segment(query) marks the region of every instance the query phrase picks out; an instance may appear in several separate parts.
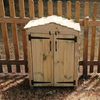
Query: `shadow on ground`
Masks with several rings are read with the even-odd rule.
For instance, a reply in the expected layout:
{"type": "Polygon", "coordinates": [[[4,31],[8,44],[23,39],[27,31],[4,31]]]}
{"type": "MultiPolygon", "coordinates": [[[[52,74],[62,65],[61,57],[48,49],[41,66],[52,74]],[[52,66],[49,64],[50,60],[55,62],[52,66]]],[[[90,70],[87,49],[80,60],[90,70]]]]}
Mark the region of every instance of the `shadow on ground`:
{"type": "Polygon", "coordinates": [[[28,75],[4,75],[6,76],[1,76],[0,79],[0,95],[1,99],[0,100],[88,100],[88,98],[93,98],[90,100],[100,100],[100,93],[99,95],[100,89],[100,84],[99,75],[93,75],[86,80],[81,77],[80,76],[79,81],[77,89],[71,88],[55,88],[51,87],[53,88],[48,87],[44,88],[37,88],[31,89],[29,85],[28,75]],[[85,99],[82,99],[83,98],[85,99]]]}

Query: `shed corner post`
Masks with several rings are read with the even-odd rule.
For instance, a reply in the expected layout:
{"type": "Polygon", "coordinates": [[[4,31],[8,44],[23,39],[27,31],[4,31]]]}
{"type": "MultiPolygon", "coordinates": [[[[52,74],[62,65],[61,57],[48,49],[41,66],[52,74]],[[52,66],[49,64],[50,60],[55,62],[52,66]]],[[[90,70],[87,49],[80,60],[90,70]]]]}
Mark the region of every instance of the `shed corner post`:
{"type": "Polygon", "coordinates": [[[85,78],[86,80],[87,76],[87,67],[88,53],[88,36],[89,22],[89,17],[88,16],[84,18],[84,38],[83,42],[84,40],[83,46],[84,50],[83,48],[83,78],[85,78]]]}

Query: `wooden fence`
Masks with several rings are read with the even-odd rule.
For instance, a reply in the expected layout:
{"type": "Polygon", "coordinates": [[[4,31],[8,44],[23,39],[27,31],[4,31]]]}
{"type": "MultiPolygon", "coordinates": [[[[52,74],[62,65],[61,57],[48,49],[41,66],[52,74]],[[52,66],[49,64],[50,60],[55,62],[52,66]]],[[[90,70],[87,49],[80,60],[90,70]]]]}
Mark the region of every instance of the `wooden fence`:
{"type": "MultiPolygon", "coordinates": [[[[28,21],[32,19],[36,19],[35,18],[34,1],[32,0],[28,0],[29,6],[29,17],[25,17],[24,2],[24,0],[19,0],[19,5],[20,17],[16,17],[15,15],[15,11],[14,0],[9,0],[10,17],[5,17],[5,14],[3,0],[0,0],[0,20],[2,31],[3,38],[5,50],[6,56],[6,60],[0,60],[0,72],[2,72],[2,66],[3,64],[7,64],[8,68],[8,72],[12,72],[11,67],[12,64],[15,64],[17,69],[17,72],[20,72],[20,66],[21,64],[26,66],[26,72],[28,71],[27,64],[27,51],[26,46],[27,48],[26,37],[25,30],[23,28],[28,21]],[[15,56],[15,60],[10,60],[9,46],[8,39],[8,35],[6,23],[11,23],[12,29],[13,40],[15,56]],[[21,24],[22,38],[23,42],[23,46],[24,58],[23,60],[19,60],[19,55],[18,40],[16,24],[21,24]]],[[[79,61],[79,65],[83,65],[83,76],[86,77],[87,77],[87,66],[90,65],[90,71],[92,74],[93,70],[93,66],[96,65],[98,66],[98,73],[100,73],[100,47],[99,45],[98,51],[98,60],[96,61],[94,61],[94,56],[95,44],[96,26],[100,26],[100,20],[97,20],[97,5],[96,1],[93,5],[93,13],[92,20],[91,20],[86,16],[89,16],[89,3],[87,2],[85,2],[84,9],[84,19],[80,19],[80,3],[81,2],[77,1],[75,7],[75,21],[80,23],[80,25],[84,27],[84,33],[83,31],[84,36],[83,49],[83,61],[79,61]],[[90,25],[92,27],[91,44],[91,49],[90,60],[89,62],[87,58],[88,52],[88,31],[90,25]]],[[[43,2],[42,0],[38,0],[38,16],[39,18],[44,16],[43,2]]],[[[71,19],[72,14],[71,7],[71,2],[69,1],[67,2],[66,3],[66,18],[71,19]]],[[[48,16],[53,15],[53,4],[52,0],[48,0],[48,16]]],[[[62,3],[61,1],[57,1],[57,14],[58,16],[62,16],[62,3]]],[[[100,38],[99,40],[99,44],[100,44],[100,38]]]]}

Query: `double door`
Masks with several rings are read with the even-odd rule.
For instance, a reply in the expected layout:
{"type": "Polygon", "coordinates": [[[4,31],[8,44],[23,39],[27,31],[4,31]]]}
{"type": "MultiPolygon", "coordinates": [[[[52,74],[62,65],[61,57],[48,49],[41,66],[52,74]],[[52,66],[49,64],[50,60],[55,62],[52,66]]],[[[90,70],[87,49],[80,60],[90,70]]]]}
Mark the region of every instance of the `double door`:
{"type": "Polygon", "coordinates": [[[74,60],[75,56],[74,51],[75,46],[76,38],[74,35],[64,34],[53,33],[41,34],[43,33],[39,34],[31,33],[30,35],[31,45],[32,63],[32,84],[35,86],[71,86],[75,85],[74,76],[74,60]]]}

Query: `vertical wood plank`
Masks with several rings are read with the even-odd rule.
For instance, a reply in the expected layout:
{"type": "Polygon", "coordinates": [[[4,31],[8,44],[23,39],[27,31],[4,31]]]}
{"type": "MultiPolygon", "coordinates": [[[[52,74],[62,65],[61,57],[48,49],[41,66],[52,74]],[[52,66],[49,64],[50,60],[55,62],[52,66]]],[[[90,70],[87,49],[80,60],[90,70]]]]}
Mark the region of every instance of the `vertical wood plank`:
{"type": "Polygon", "coordinates": [[[31,18],[34,18],[35,17],[34,6],[34,1],[33,0],[29,0],[29,14],[31,18]]]}
{"type": "MultiPolygon", "coordinates": [[[[12,28],[13,42],[14,46],[15,58],[17,61],[19,59],[19,55],[18,42],[17,29],[16,24],[14,23],[12,23],[12,28]]],[[[10,12],[10,17],[14,18],[15,17],[15,13],[14,0],[9,0],[9,4],[10,12]]]]}
{"type": "MultiPolygon", "coordinates": [[[[7,27],[5,23],[1,23],[2,34],[3,38],[5,51],[6,55],[6,59],[9,60],[10,58],[9,45],[8,38],[7,27]]],[[[4,8],[3,0],[0,0],[0,17],[5,17],[5,13],[4,8]]]]}
{"type": "Polygon", "coordinates": [[[38,10],[39,18],[43,17],[44,15],[43,6],[43,2],[44,1],[40,0],[38,2],[38,10]]]}
{"type": "MultiPolygon", "coordinates": [[[[89,18],[88,17],[84,19],[84,38],[83,51],[83,77],[86,78],[87,76],[87,63],[88,49],[88,24],[89,18]]],[[[85,7],[85,9],[86,9],[86,8],[85,7]]]]}
{"type": "Polygon", "coordinates": [[[53,2],[50,0],[48,2],[48,14],[49,16],[53,15],[53,2]]]}
{"type": "MultiPolygon", "coordinates": [[[[85,77],[86,79],[87,75],[87,62],[88,58],[87,60],[88,56],[88,26],[89,28],[88,24],[89,18],[88,17],[84,19],[84,38],[83,51],[83,77],[85,77]]],[[[89,15],[89,3],[87,2],[86,1],[84,11],[84,15],[85,17],[89,15]]]]}
{"type": "MultiPolygon", "coordinates": [[[[98,61],[100,61],[100,33],[99,35],[99,45],[98,56],[98,61]]],[[[100,73],[100,65],[98,65],[98,71],[96,72],[100,73]]]]}
{"type": "MultiPolygon", "coordinates": [[[[24,56],[24,60],[27,60],[27,44],[26,35],[26,31],[23,27],[25,26],[24,22],[22,25],[21,23],[21,28],[22,36],[23,48],[24,56]]],[[[19,0],[19,6],[20,14],[20,18],[24,18],[25,16],[24,5],[24,1],[23,0],[19,0]]],[[[33,13],[30,15],[32,18],[33,13]]]]}
{"type": "Polygon", "coordinates": [[[58,16],[62,16],[62,2],[61,1],[57,1],[57,14],[58,16]]]}
{"type": "MultiPolygon", "coordinates": [[[[93,61],[94,60],[94,56],[95,44],[95,38],[96,30],[96,26],[92,26],[92,30],[91,43],[91,48],[90,61],[93,61]]],[[[97,15],[97,5],[96,1],[93,5],[93,13],[92,20],[95,21],[96,21],[97,15]]],[[[90,73],[94,72],[93,71],[93,66],[90,66],[90,73]]]]}
{"type": "Polygon", "coordinates": [[[76,8],[75,19],[77,22],[80,18],[80,2],[78,0],[76,3],[76,8]]]}
{"type": "Polygon", "coordinates": [[[71,19],[71,2],[69,0],[66,5],[67,7],[67,11],[66,9],[67,13],[67,18],[70,19],[71,19]]]}

